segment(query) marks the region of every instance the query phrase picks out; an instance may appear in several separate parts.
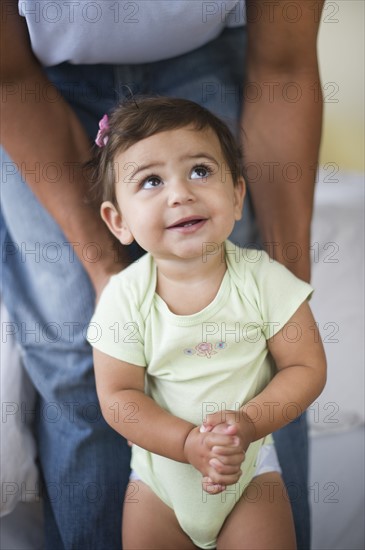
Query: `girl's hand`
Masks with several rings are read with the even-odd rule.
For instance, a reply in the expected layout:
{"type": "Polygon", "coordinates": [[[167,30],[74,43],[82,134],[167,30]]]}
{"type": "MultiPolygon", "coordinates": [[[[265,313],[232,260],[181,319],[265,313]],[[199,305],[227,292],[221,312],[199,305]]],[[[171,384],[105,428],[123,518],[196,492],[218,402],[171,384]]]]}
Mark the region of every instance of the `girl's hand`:
{"type": "Polygon", "coordinates": [[[235,434],[230,434],[207,432],[201,433],[198,427],[194,427],[189,433],[185,441],[184,450],[187,461],[195,467],[205,478],[209,478],[213,484],[225,486],[235,484],[241,475],[240,466],[244,457],[239,445],[240,445],[239,439],[235,434]],[[221,450],[218,456],[217,449],[221,450]]]}
{"type": "MultiPolygon", "coordinates": [[[[239,443],[238,447],[231,448],[226,446],[215,446],[214,450],[217,456],[216,459],[211,461],[209,464],[219,472],[226,464],[237,465],[240,469],[244,460],[247,449],[249,445],[255,438],[255,431],[252,423],[245,414],[240,411],[232,411],[227,410],[209,415],[199,430],[204,433],[213,433],[228,434],[239,438],[239,443]]],[[[216,494],[224,491],[225,487],[222,483],[214,483],[214,479],[209,476],[205,476],[202,481],[203,489],[210,494],[216,494]]]]}
{"type": "MultiPolygon", "coordinates": [[[[238,437],[240,450],[245,454],[251,442],[256,439],[255,425],[243,411],[224,410],[219,412],[208,415],[200,428],[202,432],[229,434],[238,437]]],[[[219,455],[226,456],[230,452],[223,447],[216,447],[215,452],[219,455]]]]}

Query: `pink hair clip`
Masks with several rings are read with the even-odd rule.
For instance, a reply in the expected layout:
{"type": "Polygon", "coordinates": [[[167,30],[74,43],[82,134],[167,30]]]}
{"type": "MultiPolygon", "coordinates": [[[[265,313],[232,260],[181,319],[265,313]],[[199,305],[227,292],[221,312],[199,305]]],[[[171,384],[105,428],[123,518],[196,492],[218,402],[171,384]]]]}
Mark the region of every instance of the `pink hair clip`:
{"type": "Polygon", "coordinates": [[[105,146],[107,144],[109,137],[107,134],[109,130],[109,121],[108,116],[106,113],[99,122],[99,130],[96,137],[95,142],[97,146],[101,148],[105,146]]]}

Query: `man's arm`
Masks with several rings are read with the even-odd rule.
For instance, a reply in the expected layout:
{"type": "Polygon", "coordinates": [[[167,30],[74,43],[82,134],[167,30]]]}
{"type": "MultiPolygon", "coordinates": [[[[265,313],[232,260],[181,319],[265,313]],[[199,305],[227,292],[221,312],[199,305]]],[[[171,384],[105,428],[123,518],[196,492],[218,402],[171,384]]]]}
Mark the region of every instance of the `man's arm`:
{"type": "Polygon", "coordinates": [[[79,121],[70,107],[53,88],[32,52],[25,20],[19,15],[16,0],[8,0],[2,4],[1,21],[1,89],[2,97],[1,106],[2,144],[21,171],[31,189],[57,222],[70,242],[77,243],[75,250],[84,266],[98,294],[107,281],[110,275],[122,269],[127,264],[126,259],[116,253],[115,242],[99,215],[87,202],[88,183],[82,169],[83,163],[90,158],[90,142],[79,121]],[[86,243],[97,243],[102,252],[100,260],[90,263],[82,252],[86,243]],[[61,176],[57,183],[47,180],[47,166],[54,162],[61,176]],[[37,166],[36,176],[29,173],[37,166]],[[26,90],[35,90],[35,93],[24,94],[26,90]]]}
{"type": "Polygon", "coordinates": [[[314,188],[322,125],[322,99],[316,45],[320,16],[324,1],[309,2],[305,0],[293,2],[247,0],[247,31],[248,29],[247,75],[242,123],[242,137],[246,171],[256,216],[266,250],[273,257],[285,265],[302,280],[310,281],[310,225],[312,216],[314,188]]]}

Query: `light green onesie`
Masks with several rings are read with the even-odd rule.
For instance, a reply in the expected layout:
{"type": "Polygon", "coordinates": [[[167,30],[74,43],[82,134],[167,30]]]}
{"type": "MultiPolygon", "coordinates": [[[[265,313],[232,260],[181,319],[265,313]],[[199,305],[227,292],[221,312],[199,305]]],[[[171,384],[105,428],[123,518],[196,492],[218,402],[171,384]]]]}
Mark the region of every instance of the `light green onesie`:
{"type": "MultiPolygon", "coordinates": [[[[199,313],[183,316],[173,314],[162,299],[156,294],[156,266],[152,257],[148,254],[111,279],[103,293],[88,331],[89,342],[98,349],[115,358],[146,368],[146,391],[159,405],[173,414],[199,426],[207,414],[227,409],[237,409],[255,396],[268,384],[274,373],[274,368],[268,352],[266,340],[281,330],[301,304],[312,293],[312,288],[300,280],[262,251],[239,248],[226,240],[220,252],[227,263],[227,269],[215,299],[199,313]]],[[[143,481],[174,511],[182,528],[197,546],[206,549],[215,548],[217,536],[226,518],[240,498],[245,488],[254,475],[257,455],[266,438],[250,445],[242,468],[243,474],[237,484],[218,495],[209,495],[202,490],[200,473],[193,467],[149,452],[135,445],[132,449],[132,467],[143,481]]],[[[125,412],[124,421],[138,421],[138,411],[133,403],[125,412]]],[[[298,327],[288,325],[285,330],[289,341],[298,337],[298,327]]],[[[262,414],[259,408],[252,405],[251,414],[262,414]]]]}

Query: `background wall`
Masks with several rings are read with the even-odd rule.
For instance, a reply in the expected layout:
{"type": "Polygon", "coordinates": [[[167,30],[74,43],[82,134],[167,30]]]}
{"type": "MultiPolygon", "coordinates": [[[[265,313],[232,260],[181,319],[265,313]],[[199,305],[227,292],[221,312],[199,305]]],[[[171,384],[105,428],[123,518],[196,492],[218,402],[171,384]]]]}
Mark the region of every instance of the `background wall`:
{"type": "Polygon", "coordinates": [[[325,103],[324,129],[320,161],[322,166],[328,163],[336,163],[340,170],[352,170],[364,172],[364,63],[364,26],[365,4],[363,0],[327,0],[324,6],[318,44],[322,81],[325,103]]]}
{"type": "Polygon", "coordinates": [[[364,105],[364,28],[365,2],[361,0],[326,0],[323,13],[318,46],[325,104],[324,127],[320,160],[321,168],[316,189],[312,235],[313,243],[317,243],[321,250],[317,259],[313,261],[313,284],[315,291],[311,304],[324,341],[328,365],[328,378],[326,388],[308,411],[311,427],[311,455],[310,500],[312,512],[312,550],[361,550],[365,548],[364,518],[365,514],[364,481],[365,446],[364,435],[365,408],[364,399],[364,353],[363,338],[365,322],[363,310],[364,296],[363,284],[364,276],[364,105]],[[335,338],[328,338],[328,330],[330,326],[338,332],[335,338]],[[332,259],[325,256],[331,247],[337,251],[332,259]],[[328,496],[328,490],[336,491],[336,496],[328,496]],[[333,417],[325,416],[332,410],[336,411],[333,417]]]}

